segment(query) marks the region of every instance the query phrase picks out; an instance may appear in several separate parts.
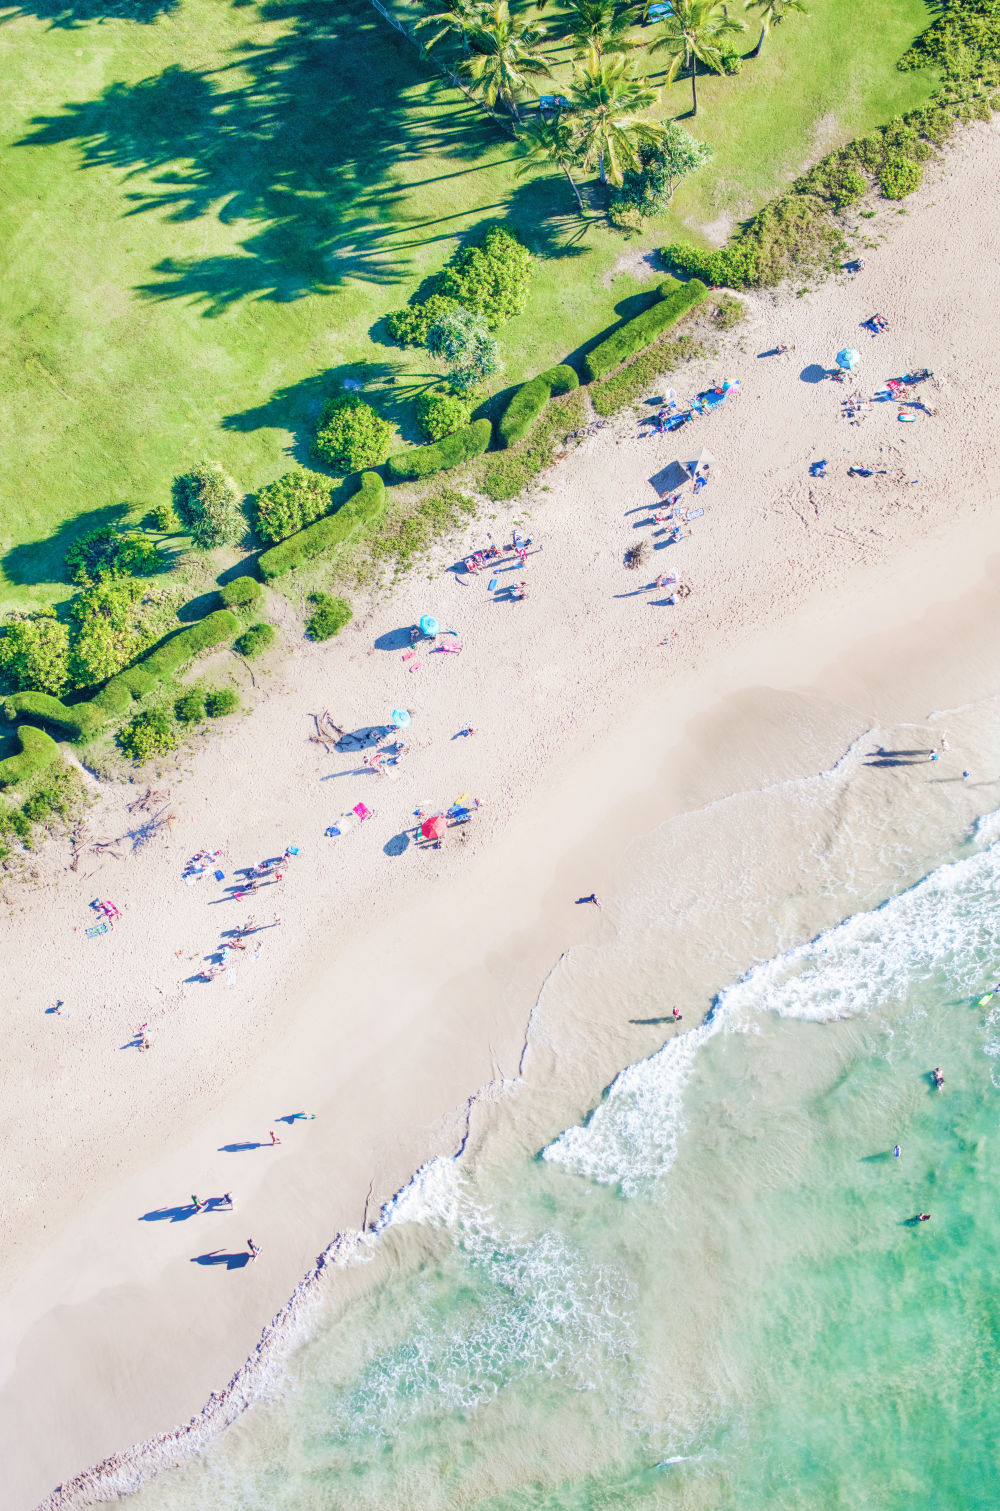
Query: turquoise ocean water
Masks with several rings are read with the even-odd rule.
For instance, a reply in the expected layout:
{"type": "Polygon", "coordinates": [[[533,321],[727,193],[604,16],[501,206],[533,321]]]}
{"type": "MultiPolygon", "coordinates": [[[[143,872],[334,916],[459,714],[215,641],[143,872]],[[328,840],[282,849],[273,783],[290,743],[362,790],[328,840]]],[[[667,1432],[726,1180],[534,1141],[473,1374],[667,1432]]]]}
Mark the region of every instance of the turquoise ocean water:
{"type": "MultiPolygon", "coordinates": [[[[1000,788],[949,771],[865,764],[900,733],[879,731],[825,775],[736,798],[644,838],[632,851],[629,889],[609,910],[608,941],[568,961],[541,997],[524,1077],[464,1159],[432,1161],[385,1211],[367,1262],[350,1267],[319,1298],[310,1328],[262,1399],[199,1458],[161,1475],[128,1500],[129,1511],[581,1511],[606,1507],[687,1511],[952,1511],[1000,1505],[996,1377],[1000,1311],[996,1273],[1000,1252],[1000,999],[979,1000],[1000,978],[1000,815],[990,812],[1000,788]],[[662,1046],[613,1077],[601,1074],[626,1040],[605,1028],[616,1001],[638,1022],[664,1015],[678,1000],[687,1032],[644,1026],[662,1046]],[[552,1123],[564,1107],[580,1106],[581,1085],[596,1088],[587,1116],[552,1123]],[[940,1063],[947,1080],[939,1092],[928,1075],[940,1063]]],[[[980,763],[1000,747],[1000,716],[976,711],[980,763]]]]}

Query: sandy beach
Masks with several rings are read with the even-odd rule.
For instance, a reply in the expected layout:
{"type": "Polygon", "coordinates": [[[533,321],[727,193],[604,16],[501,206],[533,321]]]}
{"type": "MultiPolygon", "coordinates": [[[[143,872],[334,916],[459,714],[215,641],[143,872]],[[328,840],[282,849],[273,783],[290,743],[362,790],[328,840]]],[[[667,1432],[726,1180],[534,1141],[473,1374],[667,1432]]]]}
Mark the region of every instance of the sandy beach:
{"type": "MultiPolygon", "coordinates": [[[[533,1004],[564,953],[613,925],[613,902],[632,840],[673,815],[830,766],[873,724],[926,720],[998,691],[1000,557],[991,322],[997,305],[995,182],[1000,128],[971,127],[904,212],[882,212],[885,240],[859,275],[802,295],[757,296],[718,354],[673,380],[685,400],[714,380],[739,378],[741,397],[671,438],[621,415],[545,475],[527,505],[479,520],[460,545],[357,610],[349,629],[324,646],[291,641],[252,714],[211,735],[163,776],[100,786],[86,822],[91,839],[119,843],[83,852],[75,872],[61,843],[32,860],[33,885],[6,885],[0,931],[4,982],[0,1120],[7,1157],[0,1201],[0,1511],[26,1511],[88,1466],[189,1419],[227,1383],[335,1235],[358,1231],[427,1158],[454,1150],[521,1073],[533,1004]],[[395,708],[411,709],[410,752],[393,780],[310,738],[324,710],[347,731],[384,723],[395,708]],[[518,524],[534,539],[525,601],[491,601],[484,579],[447,570],[459,555],[518,524]],[[650,517],[668,469],[705,446],[716,460],[685,540],[662,550],[650,517]],[[935,375],[912,393],[937,413],[900,424],[897,404],[878,403],[853,427],[838,411],[850,392],[869,394],[918,365],[935,375]],[[413,843],[414,810],[442,808],[467,792],[483,806],[436,851],[413,843]],[[192,980],[222,935],[252,915],[262,927],[228,979],[192,980]],[[405,653],[405,629],[426,613],[458,632],[463,654],[405,653]],[[232,901],[233,872],[297,846],[280,884],[232,901]],[[862,363],[849,385],[813,380],[843,346],[857,346],[862,363]],[[189,856],[220,848],[226,880],[183,884],[189,856]],[[93,898],[110,898],[122,912],[114,932],[89,939],[93,898]],[[672,608],[645,587],[660,570],[676,574],[691,594],[672,608]],[[338,815],[362,801],[374,816],[348,835],[326,837],[338,815]],[[236,1207],[194,1213],[190,1197],[227,1193],[236,1207]],[[651,548],[638,572],[623,568],[623,553],[640,538],[651,548]],[[889,330],[874,340],[858,324],[878,310],[889,330]],[[126,1046],[147,1021],[151,1051],[126,1046]],[[248,1235],[262,1248],[259,1261],[244,1264],[248,1235]],[[605,909],[576,903],[596,890],[605,909]]],[[[623,1063],[655,1048],[656,1034],[621,1023],[614,1041],[623,1063]]],[[[559,1042],[550,1042],[531,1073],[559,1076],[559,1042]]],[[[62,1505],[101,1499],[98,1482],[57,1498],[62,1505]]],[[[572,1087],[580,1111],[600,1093],[600,1082],[572,1087]]],[[[967,755],[955,748],[940,763],[959,780],[967,755]]]]}

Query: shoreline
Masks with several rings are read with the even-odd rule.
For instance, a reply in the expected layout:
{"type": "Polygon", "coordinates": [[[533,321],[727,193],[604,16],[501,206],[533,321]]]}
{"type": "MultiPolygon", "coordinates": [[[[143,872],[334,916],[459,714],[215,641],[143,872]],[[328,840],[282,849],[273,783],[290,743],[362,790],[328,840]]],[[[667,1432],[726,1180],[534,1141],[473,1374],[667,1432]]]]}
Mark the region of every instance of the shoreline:
{"type": "MultiPolygon", "coordinates": [[[[488,757],[461,750],[483,764],[472,776],[489,805],[470,841],[396,884],[344,898],[341,876],[303,866],[289,881],[323,890],[328,910],[311,921],[312,942],[343,896],[333,948],[297,967],[276,962],[256,992],[273,998],[266,1026],[242,1005],[215,1046],[246,1035],[237,1067],[212,1086],[201,1062],[186,1061],[202,1100],[181,1104],[176,1126],[169,1105],[129,1166],[102,1181],[82,1171],[73,1216],[23,1259],[0,1322],[9,1379],[4,1388],[13,1507],[24,1507],[50,1461],[84,1463],[83,1443],[106,1440],[111,1424],[183,1418],[177,1407],[244,1364],[263,1315],[279,1319],[324,1237],[356,1226],[369,1182],[379,1207],[430,1157],[461,1137],[464,1094],[515,1074],[531,1009],[556,961],[595,932],[590,910],[567,912],[579,890],[614,893],[630,837],[727,794],[826,766],[862,732],[875,707],[948,706],[958,646],[971,693],[994,673],[985,604],[997,599],[1000,528],[982,508],[992,498],[992,461],[934,429],[929,491],[945,490],[958,453],[973,481],[960,516],[944,496],[900,506],[888,493],[847,494],[846,545],[800,541],[791,468],[800,474],[805,435],[831,394],[795,391],[809,411],[790,457],[781,450],[769,496],[733,520],[741,466],[788,435],[767,433],[746,381],[740,407],[697,435],[720,460],[699,545],[706,567],[692,553],[693,613],[677,632],[677,660],[657,658],[648,619],[629,610],[610,637],[570,585],[543,619],[522,621],[508,659],[490,672],[513,676],[527,737],[488,757]],[[240,1227],[263,1233],[277,1213],[281,1232],[264,1240],[270,1272],[240,1301],[191,1268],[185,1223],[135,1223],[134,1213],[192,1181],[209,1190],[232,1169],[216,1157],[194,1165],[195,1153],[278,1117],[279,1094],[322,1115],[293,1136],[301,1146],[293,1169],[286,1152],[240,1191],[240,1227]],[[180,1318],[198,1334],[204,1356],[195,1362],[175,1334],[180,1318]],[[895,522],[896,537],[869,546],[862,534],[895,522]],[[158,1360],[135,1389],[136,1354],[158,1360]],[[60,1373],[55,1419],[40,1404],[60,1373]],[[88,1391],[89,1420],[68,1421],[88,1391]],[[274,1005],[291,980],[295,1001],[274,1005]],[[128,1404],[114,1370],[128,1378],[128,1404]]],[[[630,438],[627,415],[549,474],[556,493],[533,522],[570,576],[583,572],[602,613],[624,582],[609,531],[633,498],[658,449],[630,438]],[[604,504],[589,531],[579,521],[604,504]]],[[[239,730],[200,753],[180,842],[195,834],[219,796],[221,772],[252,767],[254,734],[280,749],[284,692],[275,692],[239,730]]],[[[386,603],[365,615],[338,661],[351,657],[363,685],[375,667],[361,643],[392,616],[386,603]]],[[[825,287],[787,312],[813,330],[826,307],[878,296],[825,287]]],[[[997,131],[987,126],[954,151],[983,182],[982,155],[996,150],[997,131]]],[[[200,1021],[232,1000],[204,994],[181,1014],[183,1034],[198,1038],[200,1021]]],[[[270,818],[267,843],[298,841],[303,807],[270,818]]],[[[393,596],[399,622],[436,590],[408,581],[393,596]]],[[[147,900],[177,871],[181,850],[150,865],[147,900]]],[[[411,779],[449,791],[462,766],[444,750],[445,777],[411,779]]],[[[457,728],[471,692],[453,688],[445,715],[457,728]]],[[[308,746],[281,775],[316,779],[308,746]]],[[[471,626],[461,669],[493,630],[471,626]]],[[[19,943],[12,976],[30,983],[26,942],[19,943]]],[[[951,181],[921,191],[961,199],[958,168],[951,181]]],[[[508,702],[501,689],[491,709],[499,739],[508,702]]],[[[135,947],[123,963],[150,975],[169,950],[140,967],[135,947]]],[[[899,250],[905,291],[915,251],[910,244],[899,250]]],[[[750,341],[770,315],[759,307],[744,338],[750,341]]],[[[321,654],[303,653],[298,664],[329,665],[321,654]]],[[[867,432],[843,438],[870,451],[867,432]]],[[[383,783],[376,806],[397,801],[383,783]]],[[[759,384],[797,376],[752,374],[759,384]]],[[[432,695],[420,687],[421,718],[432,695]]]]}

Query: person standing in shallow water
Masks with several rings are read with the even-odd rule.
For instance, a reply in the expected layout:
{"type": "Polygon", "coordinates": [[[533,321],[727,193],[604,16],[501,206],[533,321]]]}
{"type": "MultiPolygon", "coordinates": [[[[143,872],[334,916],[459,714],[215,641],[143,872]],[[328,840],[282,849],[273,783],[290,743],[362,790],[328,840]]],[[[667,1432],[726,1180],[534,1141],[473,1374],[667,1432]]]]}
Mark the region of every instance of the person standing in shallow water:
{"type": "Polygon", "coordinates": [[[896,1159],[901,1158],[901,1148],[897,1143],[893,1149],[893,1154],[896,1159]]]}

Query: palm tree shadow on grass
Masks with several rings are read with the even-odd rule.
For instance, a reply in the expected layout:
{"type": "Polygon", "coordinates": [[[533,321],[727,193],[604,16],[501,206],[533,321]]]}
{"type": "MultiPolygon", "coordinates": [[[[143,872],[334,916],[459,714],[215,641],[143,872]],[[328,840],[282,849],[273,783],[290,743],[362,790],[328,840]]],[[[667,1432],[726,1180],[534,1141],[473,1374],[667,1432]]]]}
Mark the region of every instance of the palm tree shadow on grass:
{"type": "Polygon", "coordinates": [[[127,20],[146,25],[152,24],[161,16],[170,14],[178,8],[181,0],[10,0],[0,16],[0,25],[20,17],[32,16],[49,22],[50,29],[73,29],[107,20],[127,20]]]}
{"type": "Polygon", "coordinates": [[[417,54],[382,22],[365,0],[345,0],[335,8],[316,0],[279,0],[260,9],[263,20],[288,22],[290,30],[267,44],[244,42],[230,62],[214,70],[171,67],[136,83],[113,83],[93,100],[69,103],[56,115],[37,117],[18,145],[76,144],[84,167],[120,168],[137,185],[128,191],[128,215],[152,213],[181,223],[207,217],[252,228],[236,252],[200,258],[165,259],[139,291],[150,300],[185,299],[215,316],[245,297],[288,302],[316,293],[333,294],[347,279],[392,284],[409,276],[411,248],[422,243],[392,212],[406,188],[399,175],[408,162],[444,155],[453,160],[472,160],[496,149],[498,130],[479,110],[426,71],[417,54]]]}

